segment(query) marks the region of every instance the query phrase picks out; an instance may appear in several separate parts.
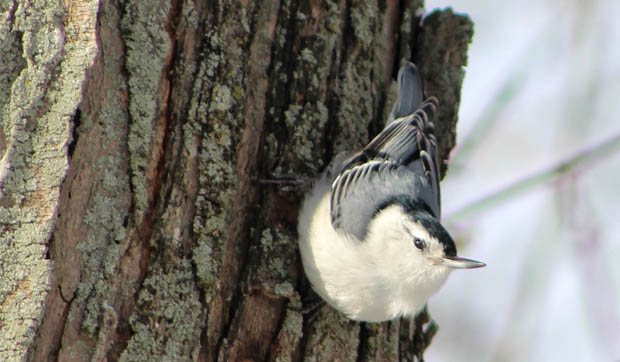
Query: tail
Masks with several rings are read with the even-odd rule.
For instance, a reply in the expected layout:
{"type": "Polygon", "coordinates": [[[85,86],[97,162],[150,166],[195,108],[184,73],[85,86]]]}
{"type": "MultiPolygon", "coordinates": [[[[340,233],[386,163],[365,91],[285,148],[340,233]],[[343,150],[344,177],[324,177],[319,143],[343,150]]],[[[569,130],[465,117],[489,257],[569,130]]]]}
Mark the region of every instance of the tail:
{"type": "Polygon", "coordinates": [[[424,96],[422,80],[416,66],[410,62],[405,62],[398,72],[398,97],[387,120],[386,125],[390,123],[395,119],[406,116],[412,113],[423,103],[424,96]]]}

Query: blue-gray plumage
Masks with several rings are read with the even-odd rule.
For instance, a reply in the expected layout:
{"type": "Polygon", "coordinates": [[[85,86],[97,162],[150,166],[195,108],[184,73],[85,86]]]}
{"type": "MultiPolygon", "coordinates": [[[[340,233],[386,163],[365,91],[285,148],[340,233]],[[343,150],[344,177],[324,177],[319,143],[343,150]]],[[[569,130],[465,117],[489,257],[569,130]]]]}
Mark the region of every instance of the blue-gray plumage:
{"type": "Polygon", "coordinates": [[[366,234],[369,222],[386,200],[395,194],[400,194],[424,201],[426,208],[435,218],[440,219],[439,167],[437,161],[437,147],[432,120],[435,114],[438,102],[436,98],[432,97],[423,102],[422,80],[415,66],[411,63],[407,63],[400,69],[398,77],[399,95],[390,115],[393,121],[362,150],[340,164],[335,164],[334,168],[340,169],[331,189],[331,216],[334,227],[363,240],[366,234]]]}

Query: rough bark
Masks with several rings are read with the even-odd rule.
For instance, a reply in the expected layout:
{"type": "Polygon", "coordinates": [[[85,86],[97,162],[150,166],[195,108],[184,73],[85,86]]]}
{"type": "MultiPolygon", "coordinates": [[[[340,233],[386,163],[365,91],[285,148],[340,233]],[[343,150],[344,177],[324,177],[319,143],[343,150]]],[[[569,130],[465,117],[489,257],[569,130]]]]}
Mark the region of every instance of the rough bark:
{"type": "Polygon", "coordinates": [[[312,314],[302,313],[312,296],[300,265],[296,242],[296,215],[303,190],[281,191],[256,182],[273,174],[315,177],[338,151],[360,148],[381,127],[395,94],[394,75],[402,58],[417,61],[427,84],[427,95],[438,95],[441,105],[437,127],[443,160],[453,146],[460,87],[473,25],[468,18],[448,10],[433,13],[422,20],[419,1],[295,1],[289,0],[237,1],[77,1],[15,0],[0,2],[0,360],[54,361],[153,360],[244,361],[337,360],[341,361],[408,360],[421,356],[435,329],[424,322],[398,321],[380,324],[355,324],[327,306],[312,314]]]}

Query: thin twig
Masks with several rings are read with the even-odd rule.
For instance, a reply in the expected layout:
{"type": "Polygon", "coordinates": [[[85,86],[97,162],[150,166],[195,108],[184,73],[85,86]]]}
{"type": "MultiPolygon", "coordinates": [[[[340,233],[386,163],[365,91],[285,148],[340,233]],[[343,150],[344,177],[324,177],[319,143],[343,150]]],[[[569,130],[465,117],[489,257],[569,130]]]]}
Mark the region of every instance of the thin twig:
{"type": "Polygon", "coordinates": [[[505,187],[465,206],[447,216],[446,220],[450,222],[470,216],[480,212],[519,194],[527,191],[536,186],[552,180],[568,172],[585,163],[597,161],[614,152],[620,148],[620,133],[595,146],[588,147],[578,153],[574,156],[538,173],[534,174],[505,187]]]}

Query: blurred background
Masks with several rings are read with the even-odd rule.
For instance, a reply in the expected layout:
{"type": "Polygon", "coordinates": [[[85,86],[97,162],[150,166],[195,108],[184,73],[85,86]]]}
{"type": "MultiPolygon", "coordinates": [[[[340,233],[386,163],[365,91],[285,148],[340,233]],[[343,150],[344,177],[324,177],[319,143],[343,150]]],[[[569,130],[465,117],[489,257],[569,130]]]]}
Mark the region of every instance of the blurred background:
{"type": "Polygon", "coordinates": [[[430,361],[620,361],[620,21],[620,2],[616,0],[581,1],[573,0],[557,1],[427,0],[426,9],[450,7],[456,12],[468,14],[475,23],[475,34],[470,49],[460,109],[457,146],[451,156],[449,172],[442,186],[443,217],[459,248],[459,254],[487,262],[487,268],[454,272],[440,292],[430,300],[429,309],[440,329],[425,356],[430,361]]]}

